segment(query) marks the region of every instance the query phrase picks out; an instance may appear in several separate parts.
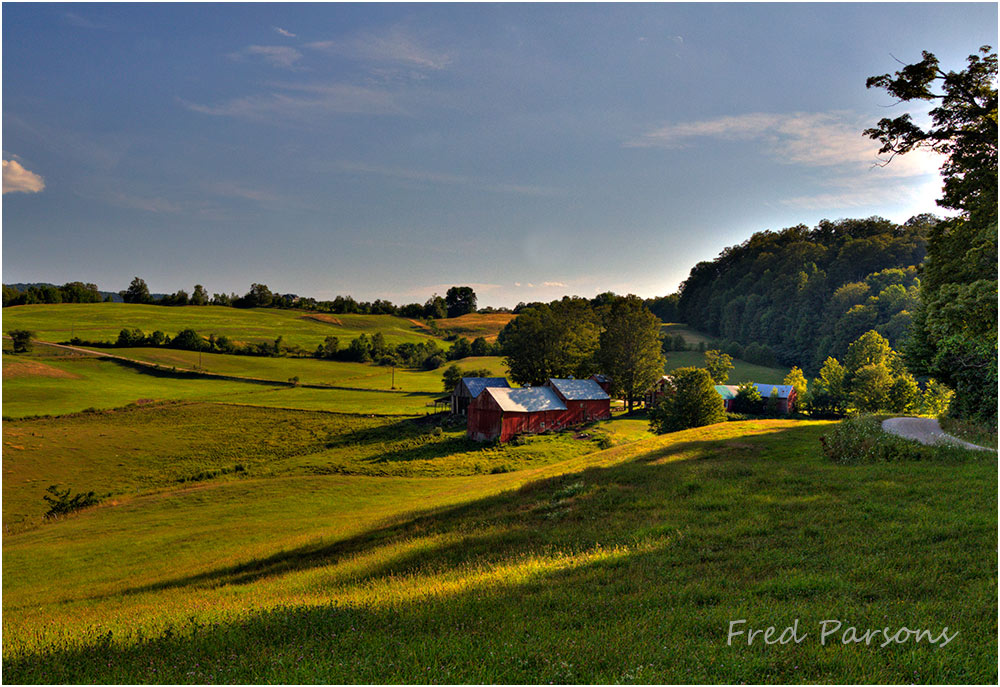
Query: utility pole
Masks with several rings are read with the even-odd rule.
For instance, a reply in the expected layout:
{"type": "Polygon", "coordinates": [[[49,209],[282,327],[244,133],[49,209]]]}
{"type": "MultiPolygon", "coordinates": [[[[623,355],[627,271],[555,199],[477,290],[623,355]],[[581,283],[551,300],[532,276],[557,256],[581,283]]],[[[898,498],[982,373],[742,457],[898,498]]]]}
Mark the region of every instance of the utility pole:
{"type": "Polygon", "coordinates": [[[394,381],[394,375],[395,367],[396,366],[392,365],[392,374],[391,389],[395,390],[394,381]]]}

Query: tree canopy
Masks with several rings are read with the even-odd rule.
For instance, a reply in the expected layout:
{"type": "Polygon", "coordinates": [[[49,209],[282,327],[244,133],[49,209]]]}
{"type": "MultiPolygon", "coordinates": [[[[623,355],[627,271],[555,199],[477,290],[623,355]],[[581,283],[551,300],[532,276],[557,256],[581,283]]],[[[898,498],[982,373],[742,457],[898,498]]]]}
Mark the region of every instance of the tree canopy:
{"type": "Polygon", "coordinates": [[[933,53],[923,52],[921,61],[906,66],[894,73],[870,77],[866,86],[882,88],[901,101],[938,101],[930,113],[932,122],[927,128],[918,127],[907,114],[885,119],[864,133],[882,143],[881,153],[888,154],[886,162],[919,148],[930,148],[947,156],[941,171],[946,184],[939,205],[960,211],[959,215],[935,226],[929,235],[926,261],[922,267],[920,301],[915,313],[905,351],[910,369],[916,374],[932,376],[956,390],[952,406],[954,414],[996,426],[997,409],[997,88],[997,55],[986,45],[969,57],[964,70],[944,72],[933,53]]]}
{"type": "Polygon", "coordinates": [[[634,295],[623,297],[616,297],[609,305],[604,317],[604,328],[599,337],[598,359],[601,372],[611,377],[611,391],[613,396],[624,396],[629,412],[633,409],[634,402],[663,374],[665,363],[659,337],[661,321],[649,311],[642,299],[634,295]]]}

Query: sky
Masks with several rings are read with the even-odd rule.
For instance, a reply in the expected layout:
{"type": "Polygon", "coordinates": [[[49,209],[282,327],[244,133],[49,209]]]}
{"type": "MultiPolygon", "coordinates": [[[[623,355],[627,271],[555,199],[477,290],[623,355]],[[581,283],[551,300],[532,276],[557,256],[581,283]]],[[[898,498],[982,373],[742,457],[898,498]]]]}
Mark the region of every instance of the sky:
{"type": "Polygon", "coordinates": [[[453,285],[473,285],[482,307],[612,291],[650,297],[674,293],[693,265],[761,231],[843,218],[879,215],[898,222],[937,209],[940,158],[920,152],[877,166],[877,144],[861,134],[881,118],[909,112],[922,123],[928,110],[864,87],[866,79],[935,53],[945,69],[962,69],[967,55],[996,42],[998,9],[995,3],[786,4],[4,4],[2,10],[2,282],[93,282],[105,290],[121,290],[138,275],[157,293],[204,285],[209,292],[246,292],[254,281],[277,291],[330,300],[337,294],[419,303],[453,285]]]}

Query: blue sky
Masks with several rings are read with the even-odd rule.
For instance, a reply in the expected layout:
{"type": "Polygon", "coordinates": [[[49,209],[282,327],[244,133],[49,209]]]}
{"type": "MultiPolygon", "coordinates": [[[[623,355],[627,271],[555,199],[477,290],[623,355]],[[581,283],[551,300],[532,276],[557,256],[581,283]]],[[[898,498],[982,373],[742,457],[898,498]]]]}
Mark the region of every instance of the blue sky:
{"type": "Polygon", "coordinates": [[[865,77],[894,70],[929,49],[947,68],[962,69],[965,56],[997,39],[996,4],[434,4],[3,4],[3,282],[83,280],[117,291],[138,274],[157,292],[204,284],[210,292],[245,292],[252,281],[301,295],[418,302],[455,284],[473,284],[483,306],[606,291],[654,296],[673,292],[692,266],[757,231],[831,219],[880,215],[898,221],[934,208],[941,185],[932,156],[908,156],[884,168],[874,166],[876,145],[860,134],[880,118],[907,111],[882,92],[865,90],[865,77]]]}

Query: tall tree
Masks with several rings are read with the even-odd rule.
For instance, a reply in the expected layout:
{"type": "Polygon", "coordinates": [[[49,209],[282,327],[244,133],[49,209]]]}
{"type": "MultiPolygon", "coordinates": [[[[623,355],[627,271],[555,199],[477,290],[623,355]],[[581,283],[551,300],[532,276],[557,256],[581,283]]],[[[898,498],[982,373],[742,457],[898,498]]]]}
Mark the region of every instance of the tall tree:
{"type": "Polygon", "coordinates": [[[602,372],[611,378],[611,391],[613,396],[624,396],[629,413],[633,408],[635,400],[641,397],[663,373],[665,362],[659,338],[661,321],[652,314],[641,298],[631,294],[624,297],[616,297],[609,306],[604,323],[605,327],[599,338],[598,360],[602,372]]]}
{"type": "Polygon", "coordinates": [[[136,276],[125,291],[119,292],[126,303],[138,303],[142,304],[151,302],[151,296],[146,282],[142,279],[136,276]]]}
{"type": "Polygon", "coordinates": [[[587,300],[566,297],[560,301],[528,307],[506,325],[497,338],[512,380],[521,385],[541,385],[550,377],[586,377],[595,372],[600,329],[597,319],[587,300]]]}
{"type": "Polygon", "coordinates": [[[678,431],[689,428],[724,422],[726,418],[723,400],[720,394],[716,392],[713,382],[708,372],[704,368],[684,367],[673,370],[665,395],[650,412],[650,422],[652,430],[659,433],[678,431]]]}
{"type": "Polygon", "coordinates": [[[468,286],[452,286],[446,293],[445,299],[447,310],[447,315],[449,318],[456,317],[466,314],[475,312],[477,303],[477,298],[473,289],[468,286]]]}
{"type": "Polygon", "coordinates": [[[189,303],[196,306],[207,305],[209,301],[208,293],[201,284],[196,284],[190,298],[189,303]]]}
{"type": "Polygon", "coordinates": [[[728,379],[730,371],[735,368],[732,362],[732,356],[715,349],[705,350],[704,356],[705,358],[705,366],[712,378],[714,383],[719,384],[724,384],[728,379]]]}
{"type": "Polygon", "coordinates": [[[930,375],[957,390],[950,412],[995,426],[997,415],[997,125],[997,55],[988,45],[968,57],[965,70],[944,72],[934,54],[922,52],[923,59],[894,73],[870,77],[866,86],[882,88],[901,101],[938,101],[931,113],[931,126],[922,129],[906,115],[884,119],[864,133],[882,143],[881,152],[891,158],[919,148],[930,148],[947,156],[943,166],[944,194],[937,204],[960,211],[960,215],[937,225],[928,237],[927,258],[922,269],[920,305],[915,312],[905,352],[910,369],[917,374],[930,375]]]}

